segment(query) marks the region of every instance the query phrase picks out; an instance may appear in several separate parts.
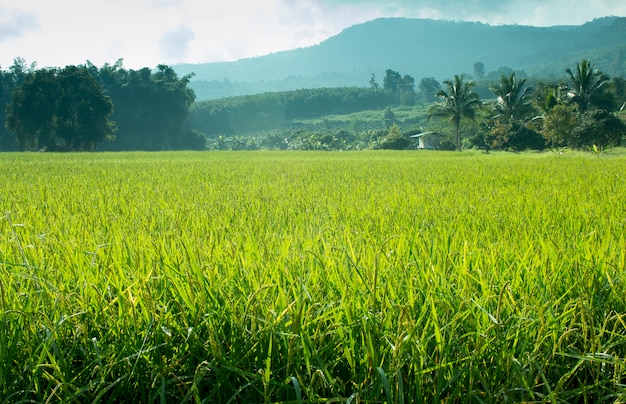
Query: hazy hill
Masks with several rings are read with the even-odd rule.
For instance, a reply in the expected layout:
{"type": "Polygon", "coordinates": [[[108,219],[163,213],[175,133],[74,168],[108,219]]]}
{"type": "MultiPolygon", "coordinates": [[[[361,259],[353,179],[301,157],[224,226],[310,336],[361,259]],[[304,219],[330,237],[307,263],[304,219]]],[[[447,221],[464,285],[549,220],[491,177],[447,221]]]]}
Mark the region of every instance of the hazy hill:
{"type": "Polygon", "coordinates": [[[572,66],[583,58],[591,58],[601,70],[612,76],[626,75],[626,18],[606,17],[578,26],[533,27],[513,25],[493,26],[479,23],[393,18],[379,19],[353,26],[315,46],[276,53],[265,56],[229,62],[173,66],[179,74],[196,73],[191,85],[200,100],[220,97],[304,88],[348,86],[367,86],[372,73],[381,81],[387,68],[413,76],[418,82],[423,77],[434,77],[441,81],[459,73],[472,74],[474,62],[482,62],[488,73],[504,66],[541,78],[564,77],[564,68],[572,66]]]}

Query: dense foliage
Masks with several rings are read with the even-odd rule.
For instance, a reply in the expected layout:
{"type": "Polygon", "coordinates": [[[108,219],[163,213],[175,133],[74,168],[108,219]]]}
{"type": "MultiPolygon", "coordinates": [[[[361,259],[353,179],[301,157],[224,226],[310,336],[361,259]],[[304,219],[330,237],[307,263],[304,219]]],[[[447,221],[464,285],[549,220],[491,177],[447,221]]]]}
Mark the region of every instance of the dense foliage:
{"type": "Polygon", "coordinates": [[[179,78],[171,67],[160,64],[155,71],[145,68],[139,70],[125,69],[119,60],[115,65],[106,65],[99,69],[91,65],[92,74],[101,82],[107,94],[109,94],[115,106],[115,111],[112,118],[119,127],[115,142],[103,144],[103,150],[157,150],[204,149],[205,137],[187,128],[187,117],[195,98],[193,91],[188,88],[190,76],[179,78]]]}
{"type": "Polygon", "coordinates": [[[626,87],[624,79],[617,77],[612,79],[597,70],[590,61],[584,60],[576,66],[594,77],[602,77],[601,86],[582,87],[591,101],[581,105],[580,86],[574,75],[565,76],[562,81],[540,82],[504,69],[498,79],[474,82],[463,75],[444,81],[445,91],[433,77],[421,79],[416,93],[413,78],[388,69],[380,87],[373,74],[368,88],[323,89],[244,96],[202,102],[195,105],[190,115],[190,127],[208,133],[208,149],[257,149],[262,148],[320,150],[351,150],[379,148],[395,122],[405,139],[391,144],[408,149],[418,147],[409,137],[424,131],[433,131],[442,136],[439,144],[443,149],[475,147],[487,150],[540,150],[548,147],[601,148],[620,144],[626,132],[624,125],[615,113],[626,102],[626,87]],[[411,117],[398,120],[396,114],[405,112],[410,106],[411,117]],[[571,134],[570,127],[593,128],[571,134]],[[563,120],[571,115],[571,122],[563,126],[563,120]],[[479,96],[486,91],[490,94],[484,100],[479,96]],[[427,116],[446,118],[426,120],[427,116]],[[409,89],[404,97],[401,88],[409,89]],[[565,110],[572,111],[567,115],[561,114],[565,110]],[[409,105],[401,105],[403,98],[409,105]],[[603,111],[591,113],[588,109],[603,111]]]}
{"type": "Polygon", "coordinates": [[[155,72],[147,68],[139,70],[124,69],[120,60],[114,66],[108,65],[98,68],[89,63],[82,66],[68,66],[62,69],[27,67],[24,61],[17,59],[9,71],[0,71],[1,87],[2,91],[0,100],[6,105],[6,116],[2,115],[3,130],[0,134],[2,150],[44,150],[55,151],[98,150],[147,150],[202,149],[206,146],[204,136],[186,128],[188,112],[194,101],[194,93],[188,88],[189,77],[178,78],[174,70],[161,64],[155,72]]]}
{"type": "Polygon", "coordinates": [[[10,103],[13,91],[23,83],[30,71],[34,70],[35,66],[27,67],[24,60],[17,58],[8,71],[0,70],[0,151],[13,151],[18,150],[17,138],[16,134],[9,132],[6,127],[6,118],[7,107],[10,103]]]}
{"type": "Polygon", "coordinates": [[[455,129],[455,143],[458,150],[462,149],[461,137],[460,130],[461,120],[465,118],[473,120],[476,114],[476,110],[480,107],[480,101],[478,95],[472,91],[474,84],[470,81],[464,81],[464,76],[455,75],[453,80],[448,80],[444,81],[445,89],[441,89],[435,96],[441,99],[441,103],[436,103],[429,111],[429,117],[443,117],[448,119],[455,129]]]}
{"type": "Polygon", "coordinates": [[[9,104],[7,110],[22,119],[8,120],[6,127],[14,132],[0,131],[1,150],[27,149],[68,150],[114,150],[165,150],[188,149],[230,150],[277,149],[310,150],[353,150],[387,148],[411,149],[425,146],[414,138],[422,132],[434,133],[438,140],[429,142],[429,146],[443,149],[475,147],[486,150],[539,150],[549,147],[596,148],[601,150],[621,143],[626,133],[626,127],[615,113],[626,105],[626,80],[620,77],[610,78],[585,59],[573,69],[565,69],[563,80],[542,82],[505,68],[497,80],[481,71],[481,62],[476,63],[477,75],[486,76],[477,82],[459,74],[441,84],[432,77],[421,78],[416,92],[414,77],[388,69],[380,85],[373,74],[367,87],[305,89],[226,98],[194,103],[194,94],[188,87],[190,76],[179,78],[170,67],[161,65],[156,69],[126,70],[120,62],[98,68],[90,64],[62,69],[30,69],[18,61],[8,72],[2,72],[2,98],[9,104]],[[59,106],[62,99],[73,99],[75,112],[79,112],[80,97],[60,97],[80,90],[76,87],[58,82],[69,68],[82,72],[83,78],[92,80],[92,94],[85,99],[110,99],[115,108],[109,122],[106,108],[96,108],[85,101],[80,114],[83,120],[72,125],[70,130],[59,106]],[[100,123],[88,112],[102,110],[100,123]],[[114,138],[112,122],[117,130],[114,138]],[[399,127],[391,133],[394,123],[399,127]]]}
{"type": "Polygon", "coordinates": [[[7,129],[15,134],[18,145],[21,150],[78,151],[95,150],[97,144],[106,139],[111,139],[114,133],[114,126],[109,118],[113,110],[113,105],[110,99],[85,67],[69,66],[63,69],[46,69],[38,70],[27,76],[23,83],[13,91],[12,97],[7,109],[7,129]]]}
{"type": "Polygon", "coordinates": [[[588,154],[412,153],[378,151],[358,153],[310,153],[276,152],[200,153],[2,154],[0,163],[0,396],[7,402],[241,402],[245,403],[278,402],[553,402],[624,402],[626,373],[626,257],[624,156],[597,156],[588,154]]]}
{"type": "Polygon", "coordinates": [[[382,109],[394,103],[397,95],[378,88],[355,88],[339,88],[305,89],[287,92],[267,93],[256,95],[235,97],[199,102],[194,105],[190,114],[190,126],[209,135],[226,135],[252,133],[288,126],[294,119],[316,118],[331,114],[346,114],[363,110],[382,109]]]}

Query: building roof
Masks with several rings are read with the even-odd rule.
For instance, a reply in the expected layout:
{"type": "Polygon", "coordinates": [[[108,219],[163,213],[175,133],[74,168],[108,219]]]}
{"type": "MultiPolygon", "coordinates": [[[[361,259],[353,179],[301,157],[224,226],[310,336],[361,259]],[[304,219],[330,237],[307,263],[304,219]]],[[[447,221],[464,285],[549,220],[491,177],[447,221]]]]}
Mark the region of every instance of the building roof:
{"type": "Polygon", "coordinates": [[[442,136],[442,134],[438,132],[432,131],[428,131],[430,132],[424,132],[417,134],[409,136],[412,138],[419,138],[426,135],[435,135],[442,136]]]}

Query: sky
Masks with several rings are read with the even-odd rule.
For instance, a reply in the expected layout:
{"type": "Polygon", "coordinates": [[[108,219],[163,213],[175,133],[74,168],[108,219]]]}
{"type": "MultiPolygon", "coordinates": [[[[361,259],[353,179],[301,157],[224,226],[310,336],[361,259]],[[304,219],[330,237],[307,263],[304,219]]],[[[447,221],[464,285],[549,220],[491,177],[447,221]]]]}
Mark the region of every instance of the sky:
{"type": "Polygon", "coordinates": [[[55,0],[0,0],[0,68],[6,70],[18,56],[30,64],[36,62],[37,67],[62,67],[89,61],[99,67],[123,58],[123,65],[128,68],[155,67],[159,64],[200,63],[237,60],[317,44],[352,25],[383,17],[429,18],[462,21],[477,21],[493,25],[511,24],[541,26],[566,25],[579,25],[603,16],[626,16],[626,1],[622,0],[55,0]]]}

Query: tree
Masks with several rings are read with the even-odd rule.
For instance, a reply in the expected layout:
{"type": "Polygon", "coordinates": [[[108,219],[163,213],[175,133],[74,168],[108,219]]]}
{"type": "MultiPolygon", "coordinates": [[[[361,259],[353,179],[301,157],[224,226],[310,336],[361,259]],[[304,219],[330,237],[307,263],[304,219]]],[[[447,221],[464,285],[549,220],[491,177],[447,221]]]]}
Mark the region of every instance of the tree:
{"type": "Polygon", "coordinates": [[[530,97],[533,89],[526,85],[526,78],[516,79],[515,71],[508,76],[502,75],[497,83],[491,86],[490,89],[497,98],[495,108],[499,115],[498,118],[504,122],[515,122],[525,118],[532,109],[530,102],[530,97]]]}
{"type": "Polygon", "coordinates": [[[600,71],[596,69],[590,60],[585,59],[578,63],[574,72],[569,68],[566,69],[571,85],[569,95],[571,99],[578,107],[579,111],[583,112],[593,107],[611,110],[615,110],[615,101],[613,95],[610,90],[610,79],[600,71]]]}
{"type": "Polygon", "coordinates": [[[426,77],[421,79],[418,88],[421,95],[424,101],[428,103],[435,102],[437,93],[441,90],[441,85],[435,78],[431,77],[426,77]]]}
{"type": "Polygon", "coordinates": [[[109,118],[113,110],[113,106],[109,98],[104,93],[102,88],[88,72],[85,67],[69,66],[62,70],[52,69],[39,70],[27,76],[23,84],[16,88],[7,107],[7,128],[16,135],[19,147],[23,150],[47,149],[51,151],[94,150],[97,143],[113,135],[114,127],[109,118]]]}
{"type": "Polygon", "coordinates": [[[477,62],[473,64],[474,74],[476,80],[481,80],[484,78],[485,74],[485,67],[483,63],[481,62],[477,62]]]}
{"type": "Polygon", "coordinates": [[[496,120],[497,121],[489,121],[489,129],[471,139],[473,144],[486,150],[495,149],[503,149],[516,151],[529,150],[541,150],[545,148],[546,144],[546,139],[540,134],[533,129],[519,122],[508,122],[496,120]]]}
{"type": "Polygon", "coordinates": [[[0,107],[0,151],[9,151],[18,149],[15,137],[10,134],[6,129],[5,125],[6,121],[6,110],[5,106],[9,103],[12,91],[14,87],[11,73],[0,70],[0,105],[3,107],[0,107]]]}
{"type": "Polygon", "coordinates": [[[370,89],[374,90],[378,90],[379,89],[379,85],[376,81],[376,78],[374,73],[372,73],[369,83],[370,85],[370,89]]]}
{"type": "Polygon", "coordinates": [[[183,142],[185,131],[185,123],[187,119],[189,110],[195,99],[195,94],[188,86],[193,75],[187,75],[179,78],[173,69],[166,65],[158,65],[158,71],[152,76],[159,96],[159,101],[156,106],[156,113],[161,115],[166,114],[169,118],[167,121],[163,122],[166,126],[167,135],[169,143],[167,148],[179,149],[186,148],[183,142]]]}
{"type": "Polygon", "coordinates": [[[116,140],[106,146],[111,150],[166,150],[175,149],[204,148],[204,137],[197,131],[187,130],[187,120],[191,106],[195,98],[193,91],[187,87],[191,76],[178,77],[172,68],[160,64],[155,72],[148,68],[137,70],[125,70],[120,59],[114,66],[106,65],[100,69],[95,69],[93,73],[111,96],[115,107],[113,118],[117,124],[118,129],[116,140]]]}
{"type": "Polygon", "coordinates": [[[57,100],[58,94],[61,90],[56,79],[56,71],[52,69],[43,69],[36,72],[25,79],[24,83],[14,90],[7,108],[7,119],[6,126],[9,131],[15,135],[20,150],[31,150],[42,149],[57,150],[57,142],[54,131],[57,100]]]}
{"type": "Polygon", "coordinates": [[[385,76],[383,79],[383,89],[393,94],[398,94],[400,89],[402,85],[402,76],[397,72],[390,69],[385,71],[385,76]]]}
{"type": "Polygon", "coordinates": [[[538,112],[544,114],[549,112],[555,105],[567,103],[567,94],[568,90],[566,85],[562,83],[552,82],[545,82],[539,81],[536,86],[533,92],[533,99],[532,104],[538,112]]]}
{"type": "Polygon", "coordinates": [[[377,148],[383,149],[402,150],[407,149],[411,142],[409,138],[403,135],[398,125],[395,122],[390,128],[388,133],[382,140],[377,148]]]}
{"type": "MultiPolygon", "coordinates": [[[[497,70],[489,72],[486,76],[486,79],[493,80],[497,80],[498,78],[499,77],[503,75],[507,76],[514,72],[515,71],[511,68],[507,66],[500,66],[497,70]]],[[[521,74],[517,74],[520,76],[524,76],[525,75],[523,71],[522,70],[521,74]]]]}
{"type": "Polygon", "coordinates": [[[414,105],[417,97],[415,91],[415,81],[413,77],[409,75],[404,75],[401,80],[399,92],[400,99],[400,103],[404,105],[414,105]]]}
{"type": "Polygon", "coordinates": [[[23,83],[28,76],[36,71],[36,63],[32,62],[29,68],[24,58],[19,57],[14,59],[13,64],[10,66],[9,71],[14,87],[16,87],[23,83]]]}
{"type": "Polygon", "coordinates": [[[490,86],[490,90],[496,97],[496,102],[493,107],[495,114],[486,125],[488,131],[482,135],[484,139],[483,143],[486,149],[492,148],[499,149],[523,150],[528,149],[541,149],[545,147],[545,139],[528,125],[526,119],[532,111],[530,99],[533,89],[526,85],[526,78],[518,79],[513,71],[510,75],[502,75],[497,83],[490,86]]]}
{"type": "Polygon", "coordinates": [[[603,109],[595,109],[584,112],[581,116],[578,124],[573,129],[568,143],[573,147],[595,146],[601,150],[612,145],[618,145],[626,134],[626,124],[618,117],[615,114],[603,109]]]}
{"type": "Polygon", "coordinates": [[[383,89],[397,98],[400,103],[406,105],[413,105],[416,99],[415,88],[415,79],[409,75],[401,76],[398,72],[388,69],[383,80],[383,89]]]}
{"type": "Polygon", "coordinates": [[[113,111],[113,105],[110,98],[104,94],[103,90],[85,66],[68,66],[59,72],[57,77],[61,91],[58,100],[56,115],[56,134],[64,141],[66,150],[95,151],[96,144],[106,139],[112,139],[115,132],[115,126],[109,119],[113,111]]]}
{"type": "Polygon", "coordinates": [[[391,128],[392,125],[397,124],[397,118],[391,107],[387,107],[384,111],[383,116],[383,123],[385,128],[391,128]]]}
{"type": "Polygon", "coordinates": [[[626,80],[622,77],[613,77],[611,81],[611,87],[616,99],[616,107],[620,110],[624,110],[626,107],[626,80]]]}
{"type": "Polygon", "coordinates": [[[473,81],[464,82],[464,75],[455,75],[453,80],[448,80],[444,81],[447,91],[443,89],[438,92],[436,96],[442,100],[430,108],[428,112],[428,118],[437,117],[447,117],[454,126],[455,130],[455,142],[458,151],[462,150],[460,128],[461,120],[465,118],[474,120],[475,116],[476,110],[481,104],[478,95],[472,91],[473,81]]]}
{"type": "Polygon", "coordinates": [[[568,145],[572,136],[572,132],[578,123],[578,114],[571,105],[567,105],[562,103],[558,103],[545,112],[542,132],[551,147],[560,147],[568,145]]]}
{"type": "Polygon", "coordinates": [[[19,150],[15,134],[9,132],[6,127],[7,116],[6,108],[10,102],[13,90],[21,85],[28,76],[33,73],[36,65],[33,63],[29,68],[23,58],[15,58],[8,71],[0,71],[0,151],[14,151],[19,150]]]}

